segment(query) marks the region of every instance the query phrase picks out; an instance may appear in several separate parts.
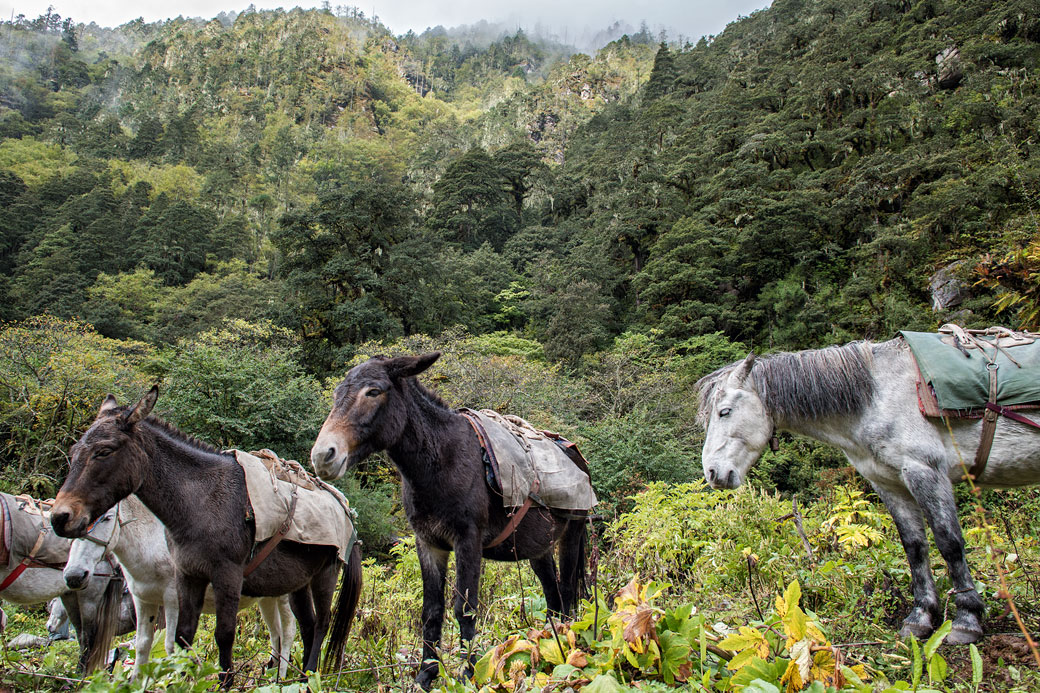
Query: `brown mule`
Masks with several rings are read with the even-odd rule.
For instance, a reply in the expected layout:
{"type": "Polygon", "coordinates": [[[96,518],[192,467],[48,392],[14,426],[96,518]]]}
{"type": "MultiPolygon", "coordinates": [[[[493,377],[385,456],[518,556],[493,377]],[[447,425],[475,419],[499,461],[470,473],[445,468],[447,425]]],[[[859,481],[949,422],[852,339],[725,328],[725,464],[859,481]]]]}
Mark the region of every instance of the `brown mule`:
{"type": "Polygon", "coordinates": [[[342,566],[343,579],[335,616],[329,614],[341,565],[336,547],[307,545],[285,540],[246,578],[242,574],[254,548],[255,527],[247,515],[250,508],[243,471],[233,456],[183,434],[171,425],[149,416],[159,393],[154,386],[134,407],[120,407],[111,395],[104,401],[94,422],[70,451],[71,468],[52,509],[51,522],[58,535],[73,538],[84,536],[91,522],[128,495],[135,494],[165,525],[177,574],[179,609],[176,642],[189,648],[193,642],[207,586],[212,584],[216,605],[215,635],[224,686],[231,684],[232,651],[240,596],[272,597],[290,593],[290,606],[298,621],[304,645],[304,671],[317,671],[322,644],[331,624],[332,633],[325,659],[325,669],[339,662],[361,590],[360,551],[356,544],[347,564],[342,566]]]}
{"type": "MultiPolygon", "coordinates": [[[[445,577],[450,551],[455,551],[457,589],[454,608],[465,647],[474,639],[481,558],[503,561],[528,560],[541,583],[550,612],[572,614],[584,583],[586,519],[540,507],[531,509],[502,543],[490,547],[510,521],[501,499],[487,484],[481,446],[467,418],[449,407],[414,379],[441,356],[437,352],[419,356],[375,357],[351,369],[335,391],[334,405],[312,449],[311,460],[320,478],[335,479],[373,452],[385,450],[401,475],[404,510],[415,533],[423,583],[423,662],[417,677],[419,685],[428,690],[438,673],[437,647],[443,622],[445,577]],[[558,576],[553,553],[558,543],[561,570],[558,576]]],[[[471,652],[467,667],[471,667],[474,657],[471,652]]]]}

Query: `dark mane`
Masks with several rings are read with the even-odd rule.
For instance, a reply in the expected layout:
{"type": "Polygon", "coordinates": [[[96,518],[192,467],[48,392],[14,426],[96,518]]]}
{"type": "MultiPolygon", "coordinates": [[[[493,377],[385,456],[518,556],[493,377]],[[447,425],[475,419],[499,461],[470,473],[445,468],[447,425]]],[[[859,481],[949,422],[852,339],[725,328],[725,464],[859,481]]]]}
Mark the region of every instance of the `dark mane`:
{"type": "MultiPolygon", "coordinates": [[[[786,421],[819,419],[824,417],[850,415],[861,411],[874,397],[876,385],[871,369],[873,358],[871,342],[859,341],[843,345],[796,352],[783,352],[762,357],[754,362],[751,373],[755,388],[773,418],[786,421]]],[[[701,379],[695,386],[699,395],[698,420],[704,427],[720,390],[740,361],[723,367],[701,379]]]]}
{"type": "Polygon", "coordinates": [[[172,424],[161,418],[153,414],[148,416],[145,420],[145,422],[162,433],[171,438],[201,451],[219,454],[223,454],[223,451],[209,443],[182,431],[172,424]]]}
{"type": "Polygon", "coordinates": [[[438,394],[421,383],[415,378],[409,378],[406,386],[412,387],[414,393],[421,403],[428,405],[433,408],[442,410],[446,412],[453,412],[454,410],[438,394]]]}

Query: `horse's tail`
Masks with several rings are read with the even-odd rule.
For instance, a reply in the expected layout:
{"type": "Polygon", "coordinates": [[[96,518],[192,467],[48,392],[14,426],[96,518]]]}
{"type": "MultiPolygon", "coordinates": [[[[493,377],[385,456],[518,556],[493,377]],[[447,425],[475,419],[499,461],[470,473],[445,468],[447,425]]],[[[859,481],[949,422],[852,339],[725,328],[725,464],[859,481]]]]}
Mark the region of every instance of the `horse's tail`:
{"type": "Polygon", "coordinates": [[[107,585],[100,599],[96,613],[95,624],[81,623],[84,630],[93,630],[93,637],[89,638],[88,649],[84,654],[82,665],[84,676],[107,665],[107,657],[116,634],[119,624],[123,590],[123,578],[117,575],[108,579],[107,585]]]}
{"type": "Polygon", "coordinates": [[[342,569],[341,581],[339,595],[334,611],[322,668],[324,674],[339,668],[342,664],[344,649],[357,610],[362,588],[362,573],[360,543],[356,541],[347,562],[342,569]]]}
{"type": "Polygon", "coordinates": [[[587,520],[571,520],[580,524],[579,537],[577,545],[577,565],[576,592],[576,599],[580,600],[588,596],[588,576],[587,543],[588,539],[587,520]]]}

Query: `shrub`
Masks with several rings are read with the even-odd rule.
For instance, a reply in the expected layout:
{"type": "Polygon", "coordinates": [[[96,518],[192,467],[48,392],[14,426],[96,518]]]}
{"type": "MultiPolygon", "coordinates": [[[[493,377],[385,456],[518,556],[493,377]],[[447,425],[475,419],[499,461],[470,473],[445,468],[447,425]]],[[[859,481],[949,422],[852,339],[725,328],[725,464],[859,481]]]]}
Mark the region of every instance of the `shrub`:
{"type": "Polygon", "coordinates": [[[66,470],[69,448],[94,417],[107,392],[125,399],[137,395],[147,387],[148,381],[141,368],[151,350],[139,342],[121,342],[101,337],[89,325],[47,316],[40,316],[0,329],[0,456],[3,460],[1,483],[16,491],[25,491],[47,497],[53,495],[66,470]]]}
{"type": "Polygon", "coordinates": [[[183,430],[219,447],[251,450],[268,447],[285,458],[308,459],[310,448],[327,410],[319,383],[304,372],[296,360],[298,349],[291,333],[266,323],[255,324],[237,320],[179,343],[159,367],[165,373],[165,390],[159,400],[159,408],[163,415],[183,430]]]}

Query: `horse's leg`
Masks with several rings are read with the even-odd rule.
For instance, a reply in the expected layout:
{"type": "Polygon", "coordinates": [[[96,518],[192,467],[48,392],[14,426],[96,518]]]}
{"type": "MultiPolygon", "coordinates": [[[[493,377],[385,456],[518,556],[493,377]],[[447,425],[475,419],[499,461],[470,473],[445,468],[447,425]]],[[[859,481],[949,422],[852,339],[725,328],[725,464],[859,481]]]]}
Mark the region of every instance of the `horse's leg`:
{"type": "Polygon", "coordinates": [[[546,601],[547,611],[552,615],[558,618],[564,614],[564,602],[561,587],[561,582],[557,573],[557,567],[551,551],[540,557],[530,559],[530,565],[541,584],[546,601]]]}
{"type": "Polygon", "coordinates": [[[168,655],[173,653],[177,645],[176,637],[179,621],[179,598],[176,581],[172,579],[166,585],[163,594],[163,603],[165,627],[165,633],[164,646],[168,655]]]}
{"type": "Polygon", "coordinates": [[[949,644],[966,644],[978,641],[983,636],[982,623],[985,607],[976,590],[966,559],[963,535],[959,522],[950,479],[926,464],[903,468],[901,475],[908,488],[923,511],[935,538],[937,547],[947,564],[953,587],[952,591],[957,609],[952,630],[945,642],[949,644]]]}
{"type": "Polygon", "coordinates": [[[159,609],[158,605],[142,601],[137,596],[133,596],[134,605],[137,621],[137,626],[135,638],[135,658],[132,679],[138,680],[142,667],[149,662],[155,629],[155,623],[159,609]]]}
{"type": "Polygon", "coordinates": [[[315,620],[314,606],[309,587],[305,587],[290,594],[290,605],[293,613],[298,623],[304,647],[302,662],[304,671],[307,671],[307,664],[311,659],[314,646],[315,620]]]}
{"type": "Polygon", "coordinates": [[[220,678],[223,688],[230,688],[233,677],[232,666],[233,646],[237,624],[237,618],[242,588],[242,572],[238,566],[228,566],[223,570],[218,572],[213,576],[212,583],[216,615],[216,624],[214,632],[214,639],[218,648],[218,659],[221,670],[220,678]]]}
{"type": "Polygon", "coordinates": [[[271,656],[266,668],[274,666],[278,667],[278,677],[281,678],[285,675],[282,671],[283,665],[281,654],[283,647],[283,633],[284,625],[281,614],[280,605],[280,598],[261,598],[256,601],[268,631],[271,645],[271,656]]]}
{"type": "Polygon", "coordinates": [[[904,489],[892,489],[874,485],[875,490],[885,505],[894,521],[910,566],[914,601],[912,610],[904,620],[900,633],[900,637],[907,637],[911,634],[920,639],[928,637],[938,624],[939,604],[929,562],[929,545],[922,512],[912,496],[904,489]]]}
{"type": "Polygon", "coordinates": [[[208,582],[205,578],[189,577],[178,570],[176,577],[178,601],[178,613],[175,634],[175,644],[186,649],[190,649],[193,643],[204,602],[205,593],[208,582]]]}
{"type": "Polygon", "coordinates": [[[479,585],[482,556],[482,533],[478,532],[475,527],[471,527],[468,532],[457,537],[454,544],[456,569],[456,592],[454,602],[454,613],[460,628],[461,647],[466,659],[464,674],[466,678],[472,677],[476,654],[472,649],[476,633],[476,623],[478,608],[479,585]]]}
{"type": "Polygon", "coordinates": [[[91,584],[86,588],[72,596],[75,604],[74,609],[68,611],[76,628],[79,651],[78,665],[80,674],[86,674],[86,667],[90,652],[93,647],[97,632],[97,610],[91,605],[90,601],[101,598],[94,586],[95,581],[91,580],[91,584]]]}
{"type": "Polygon", "coordinates": [[[565,617],[571,617],[576,610],[578,601],[582,596],[581,592],[584,581],[586,557],[586,544],[587,538],[585,520],[577,520],[573,519],[568,521],[560,542],[559,552],[560,568],[560,587],[562,599],[562,612],[565,617]]]}
{"type": "Polygon", "coordinates": [[[278,609],[280,617],[281,629],[279,659],[279,678],[285,679],[291,659],[291,651],[296,632],[296,620],[292,613],[287,596],[278,597],[278,609]]]}
{"type": "Polygon", "coordinates": [[[313,576],[310,583],[310,588],[315,614],[315,622],[313,638],[314,642],[312,653],[312,671],[319,671],[322,646],[328,632],[331,621],[331,612],[339,566],[339,562],[331,562],[313,576]]]}
{"type": "Polygon", "coordinates": [[[423,643],[422,660],[416,682],[424,690],[429,690],[439,671],[439,663],[437,651],[441,635],[444,612],[444,591],[446,576],[448,552],[429,547],[425,542],[417,537],[416,546],[420,565],[423,588],[422,622],[423,634],[423,643]]]}

